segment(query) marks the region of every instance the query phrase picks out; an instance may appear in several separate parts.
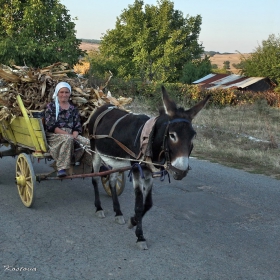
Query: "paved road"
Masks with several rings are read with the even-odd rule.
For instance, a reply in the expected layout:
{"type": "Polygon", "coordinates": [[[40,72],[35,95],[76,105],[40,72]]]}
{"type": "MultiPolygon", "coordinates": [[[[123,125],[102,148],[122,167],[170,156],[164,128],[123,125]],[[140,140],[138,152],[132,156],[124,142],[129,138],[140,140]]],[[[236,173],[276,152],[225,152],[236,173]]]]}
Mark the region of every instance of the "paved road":
{"type": "MultiPolygon", "coordinates": [[[[63,181],[45,181],[37,184],[36,202],[32,209],[25,208],[21,202],[14,184],[15,158],[0,158],[0,266],[0,279],[52,280],[107,279],[161,279],[203,279],[249,279],[278,280],[280,273],[280,182],[265,176],[252,174],[200,160],[191,159],[192,169],[187,177],[182,181],[161,182],[156,179],[154,190],[154,206],[144,219],[144,232],[150,250],[142,251],[136,247],[134,231],[115,223],[111,200],[102,188],[101,196],[107,217],[99,220],[94,214],[93,191],[89,178],[63,181]]],[[[126,220],[133,212],[134,195],[131,183],[127,182],[125,192],[119,197],[126,220]]],[[[47,163],[34,164],[35,173],[48,168],[47,163]]]]}

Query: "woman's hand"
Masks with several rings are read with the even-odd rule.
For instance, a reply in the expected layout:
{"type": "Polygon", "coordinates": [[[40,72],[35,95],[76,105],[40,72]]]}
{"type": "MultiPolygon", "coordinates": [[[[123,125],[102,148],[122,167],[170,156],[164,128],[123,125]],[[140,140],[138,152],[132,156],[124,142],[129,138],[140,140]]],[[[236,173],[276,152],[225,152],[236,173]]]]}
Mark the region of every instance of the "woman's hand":
{"type": "Polygon", "coordinates": [[[76,139],[78,136],[78,132],[77,131],[73,131],[73,133],[72,134],[74,139],[76,139]]]}
{"type": "Polygon", "coordinates": [[[76,139],[78,137],[78,133],[79,132],[75,131],[71,134],[70,132],[69,135],[70,136],[72,137],[70,138],[76,139]]]}
{"type": "Polygon", "coordinates": [[[64,134],[68,135],[72,138],[75,139],[77,138],[79,133],[77,131],[73,131],[73,132],[72,134],[67,132],[67,131],[64,130],[57,127],[56,127],[54,132],[57,134],[64,134]]]}
{"type": "Polygon", "coordinates": [[[56,135],[57,134],[70,134],[68,132],[64,130],[57,127],[56,127],[54,131],[56,135]]]}

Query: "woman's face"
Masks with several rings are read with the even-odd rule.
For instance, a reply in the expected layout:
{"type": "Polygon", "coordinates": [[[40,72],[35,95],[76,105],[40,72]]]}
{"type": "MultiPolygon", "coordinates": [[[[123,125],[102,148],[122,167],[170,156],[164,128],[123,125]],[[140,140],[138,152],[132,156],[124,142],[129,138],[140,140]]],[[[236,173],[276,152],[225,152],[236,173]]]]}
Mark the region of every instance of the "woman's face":
{"type": "Polygon", "coordinates": [[[67,102],[69,101],[70,93],[69,89],[66,87],[64,87],[60,89],[58,93],[58,98],[59,102],[67,102]]]}

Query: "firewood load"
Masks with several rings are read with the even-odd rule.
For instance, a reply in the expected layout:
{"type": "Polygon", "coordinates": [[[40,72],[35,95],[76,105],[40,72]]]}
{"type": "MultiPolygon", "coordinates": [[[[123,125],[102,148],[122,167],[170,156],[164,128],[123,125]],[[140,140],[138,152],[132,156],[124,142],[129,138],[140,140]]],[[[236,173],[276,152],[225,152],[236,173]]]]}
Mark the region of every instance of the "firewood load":
{"type": "Polygon", "coordinates": [[[117,98],[113,97],[109,91],[108,91],[106,95],[104,91],[113,75],[111,74],[105,84],[105,85],[95,88],[88,86],[88,80],[75,75],[74,70],[69,68],[68,64],[59,62],[41,69],[34,69],[27,67],[13,66],[12,68],[4,65],[0,66],[0,120],[5,119],[10,121],[17,116],[22,115],[16,100],[17,94],[20,94],[24,105],[29,115],[33,116],[34,112],[43,112],[47,104],[52,101],[52,97],[56,86],[58,82],[64,81],[70,84],[72,89],[71,97],[71,101],[78,107],[83,123],[86,124],[90,116],[95,110],[96,108],[108,103],[124,109],[125,105],[130,103],[133,99],[121,97],[117,98]],[[69,73],[72,73],[73,78],[69,78],[69,73]]]}

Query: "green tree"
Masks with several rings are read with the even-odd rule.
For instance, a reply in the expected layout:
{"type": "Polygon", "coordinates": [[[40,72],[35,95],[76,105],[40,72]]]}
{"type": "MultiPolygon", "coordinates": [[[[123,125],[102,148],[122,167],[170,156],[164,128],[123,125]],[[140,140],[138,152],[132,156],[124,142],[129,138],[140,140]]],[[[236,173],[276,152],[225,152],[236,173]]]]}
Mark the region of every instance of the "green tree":
{"type": "Polygon", "coordinates": [[[193,60],[185,64],[183,68],[182,75],[181,79],[179,80],[183,83],[191,84],[193,82],[211,73],[211,68],[212,70],[211,64],[210,57],[207,56],[205,57],[206,58],[193,60]]]}
{"type": "Polygon", "coordinates": [[[24,65],[36,67],[42,67],[59,61],[68,63],[72,66],[78,62],[80,56],[85,53],[79,48],[81,41],[76,38],[75,31],[75,24],[72,20],[65,6],[61,4],[59,0],[12,0],[0,0],[0,62],[4,64],[11,64],[24,65]]]}
{"type": "Polygon", "coordinates": [[[280,83],[280,37],[277,38],[274,34],[269,35],[268,39],[262,41],[262,45],[259,45],[251,55],[247,58],[241,56],[241,74],[251,77],[255,76],[260,77],[268,77],[275,82],[280,83]]]}
{"type": "Polygon", "coordinates": [[[202,19],[200,15],[193,17],[188,16],[184,17],[181,11],[174,10],[174,3],[168,0],[158,0],[157,6],[151,5],[144,5],[144,1],[135,0],[134,4],[127,7],[117,19],[115,28],[106,32],[101,41],[100,48],[101,55],[106,58],[113,60],[116,66],[116,75],[123,78],[141,78],[142,81],[162,81],[171,82],[178,81],[182,74],[183,67],[186,63],[199,58],[203,52],[203,46],[197,42],[198,40],[202,19]]]}
{"type": "Polygon", "coordinates": [[[231,72],[224,68],[212,68],[212,71],[211,72],[215,74],[231,74],[231,72]]]}
{"type": "Polygon", "coordinates": [[[240,61],[242,62],[235,64],[234,62],[232,65],[234,68],[239,69],[243,69],[244,67],[244,61],[240,61]]]}
{"type": "Polygon", "coordinates": [[[230,61],[224,61],[223,64],[223,68],[226,69],[230,69],[230,61]]]}
{"type": "Polygon", "coordinates": [[[90,76],[94,76],[99,78],[104,77],[104,74],[110,70],[112,73],[116,73],[118,67],[113,59],[109,58],[105,58],[98,50],[93,50],[89,52],[85,58],[86,61],[90,62],[90,69],[89,74],[90,76]]]}

